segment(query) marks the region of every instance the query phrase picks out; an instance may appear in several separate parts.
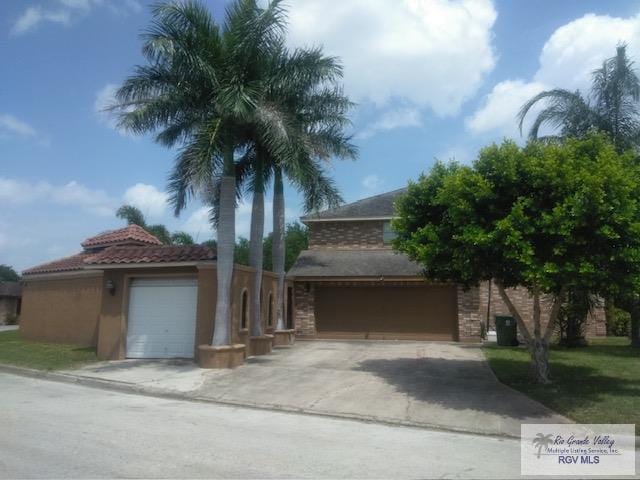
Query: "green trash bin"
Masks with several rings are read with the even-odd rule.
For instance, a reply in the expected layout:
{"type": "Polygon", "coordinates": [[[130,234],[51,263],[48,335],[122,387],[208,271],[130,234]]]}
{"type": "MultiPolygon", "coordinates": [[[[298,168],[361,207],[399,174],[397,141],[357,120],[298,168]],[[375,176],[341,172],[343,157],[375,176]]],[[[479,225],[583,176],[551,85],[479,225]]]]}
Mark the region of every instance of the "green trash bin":
{"type": "Polygon", "coordinates": [[[495,320],[497,339],[497,344],[500,346],[515,346],[519,345],[517,338],[517,327],[516,320],[510,316],[500,316],[496,315],[495,320]]]}

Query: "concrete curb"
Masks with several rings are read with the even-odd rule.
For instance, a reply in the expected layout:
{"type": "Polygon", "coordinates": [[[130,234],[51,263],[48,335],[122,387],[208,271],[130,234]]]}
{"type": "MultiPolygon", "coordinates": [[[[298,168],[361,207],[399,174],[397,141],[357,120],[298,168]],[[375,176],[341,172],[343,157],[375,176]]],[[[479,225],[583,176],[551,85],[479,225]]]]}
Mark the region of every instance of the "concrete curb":
{"type": "Polygon", "coordinates": [[[499,432],[495,432],[486,430],[464,429],[423,422],[416,422],[404,420],[398,420],[365,415],[340,413],[277,405],[269,405],[246,402],[229,401],[200,396],[196,394],[140,386],[132,383],[99,379],[85,376],[26,368],[0,364],[0,373],[6,373],[25,377],[70,384],[128,394],[142,395],[156,398],[222,405],[230,407],[247,408],[257,410],[281,412],[291,414],[308,415],[392,426],[426,429],[436,431],[509,440],[520,440],[520,436],[499,432]]]}

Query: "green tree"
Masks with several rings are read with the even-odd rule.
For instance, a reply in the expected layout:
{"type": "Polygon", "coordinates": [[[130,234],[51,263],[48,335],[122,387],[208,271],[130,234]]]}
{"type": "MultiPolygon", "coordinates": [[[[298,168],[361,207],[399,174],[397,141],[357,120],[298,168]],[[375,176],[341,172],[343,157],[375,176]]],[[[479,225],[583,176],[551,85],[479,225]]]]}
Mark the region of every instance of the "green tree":
{"type": "Polygon", "coordinates": [[[172,245],[191,245],[195,243],[192,237],[187,232],[178,231],[170,233],[166,226],[161,224],[157,224],[151,225],[147,224],[144,214],[136,207],[131,205],[122,205],[116,212],[116,217],[126,220],[129,225],[134,224],[140,226],[160,240],[163,244],[172,245]]]}
{"type": "MultiPolygon", "coordinates": [[[[297,222],[287,223],[285,237],[283,242],[286,247],[285,256],[285,263],[284,267],[285,271],[289,270],[299,255],[301,251],[308,249],[308,232],[305,226],[297,222]]],[[[272,232],[264,238],[264,269],[270,271],[274,270],[272,258],[273,244],[273,232],[272,232]]]]}
{"type": "Polygon", "coordinates": [[[454,282],[469,287],[493,279],[504,302],[515,319],[530,351],[536,380],[541,383],[549,382],[548,347],[563,299],[568,290],[582,288],[602,296],[636,289],[640,280],[640,200],[639,169],[631,153],[620,155],[604,136],[592,134],[581,140],[570,139],[562,144],[544,144],[532,141],[524,149],[509,141],[483,149],[471,167],[437,164],[430,173],[409,186],[408,193],[398,203],[399,218],[393,224],[399,235],[393,246],[423,265],[426,276],[437,281],[454,282]],[[518,286],[527,288],[533,299],[533,329],[528,328],[505,289],[518,286]],[[541,326],[541,296],[546,294],[554,298],[545,330],[541,326]]]}
{"type": "Polygon", "coordinates": [[[284,20],[284,11],[280,0],[272,0],[265,9],[259,7],[256,0],[236,0],[227,9],[224,24],[218,25],[204,6],[197,2],[167,3],[154,7],[152,25],[144,34],[143,52],[148,65],[138,67],[117,91],[118,108],[121,114],[121,126],[135,133],[157,132],[156,141],[169,147],[180,146],[169,184],[170,199],[177,215],[183,210],[192,197],[203,195],[216,179],[219,186],[219,217],[217,233],[217,301],[212,345],[228,345],[231,340],[231,292],[235,239],[235,159],[258,140],[273,152],[287,143],[282,114],[275,106],[264,102],[267,72],[263,62],[281,42],[284,20]]]}
{"type": "Polygon", "coordinates": [[[20,278],[19,274],[11,266],[4,264],[0,264],[0,282],[19,282],[20,278]]]}
{"type": "Polygon", "coordinates": [[[538,114],[531,127],[528,135],[530,139],[539,139],[540,127],[547,125],[558,131],[558,134],[543,138],[550,139],[577,138],[584,137],[590,130],[598,130],[607,134],[619,152],[640,146],[640,122],[638,101],[640,97],[640,82],[635,72],[633,63],[627,56],[626,45],[617,46],[616,55],[604,61],[602,66],[593,72],[590,98],[585,98],[579,91],[573,92],[562,89],[555,89],[541,92],[524,104],[518,115],[518,119],[521,132],[524,120],[533,107],[542,103],[544,107],[538,114]]]}
{"type": "MultiPolygon", "coordinates": [[[[635,71],[633,62],[629,60],[625,43],[617,47],[616,55],[604,61],[602,66],[593,72],[590,96],[586,99],[579,91],[573,92],[562,89],[557,89],[541,92],[523,105],[518,115],[521,134],[524,120],[534,106],[540,104],[544,106],[535,119],[528,134],[530,139],[538,139],[540,128],[546,125],[558,132],[542,139],[556,141],[568,138],[581,138],[593,130],[604,132],[613,142],[619,152],[640,147],[640,112],[638,102],[640,98],[640,81],[635,71]]],[[[618,292],[616,299],[607,299],[607,323],[612,322],[613,305],[624,303],[632,311],[640,311],[640,297],[636,291],[618,292]]],[[[590,303],[591,292],[582,292],[582,299],[574,291],[564,309],[577,313],[581,306],[590,303]]],[[[578,330],[587,318],[574,318],[569,322],[575,326],[574,333],[578,330]]],[[[640,332],[640,317],[632,317],[635,327],[634,332],[640,332]]],[[[582,343],[583,339],[568,337],[567,342],[574,345],[582,343]]],[[[632,337],[634,344],[640,345],[640,338],[632,337]]]]}
{"type": "Polygon", "coordinates": [[[249,261],[250,253],[250,243],[248,239],[244,237],[239,237],[235,245],[234,254],[234,262],[237,264],[248,266],[250,265],[250,259],[249,261]]]}

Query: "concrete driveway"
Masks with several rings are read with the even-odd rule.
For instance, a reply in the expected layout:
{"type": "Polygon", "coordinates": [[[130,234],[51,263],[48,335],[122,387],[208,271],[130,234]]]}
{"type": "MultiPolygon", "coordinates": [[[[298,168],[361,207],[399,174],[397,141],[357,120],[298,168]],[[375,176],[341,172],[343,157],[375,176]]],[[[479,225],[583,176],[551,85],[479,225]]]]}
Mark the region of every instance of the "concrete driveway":
{"type": "Polygon", "coordinates": [[[520,423],[567,423],[567,419],[497,381],[478,346],[436,342],[332,341],[300,341],[293,347],[275,350],[271,355],[249,359],[245,365],[230,371],[212,371],[203,376],[203,385],[193,394],[198,397],[220,401],[360,418],[378,421],[435,427],[480,433],[520,436],[520,423]]]}

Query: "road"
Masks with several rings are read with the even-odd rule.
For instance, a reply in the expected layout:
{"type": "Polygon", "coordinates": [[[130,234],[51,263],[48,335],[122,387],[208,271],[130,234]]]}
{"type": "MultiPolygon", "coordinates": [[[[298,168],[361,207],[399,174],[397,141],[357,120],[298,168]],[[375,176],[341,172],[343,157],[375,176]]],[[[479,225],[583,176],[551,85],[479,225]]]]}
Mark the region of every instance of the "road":
{"type": "Polygon", "coordinates": [[[131,395],[67,384],[0,374],[0,478],[116,478],[121,477],[174,478],[511,478],[519,476],[519,443],[513,440],[365,423],[349,420],[248,409],[131,395]]]}

